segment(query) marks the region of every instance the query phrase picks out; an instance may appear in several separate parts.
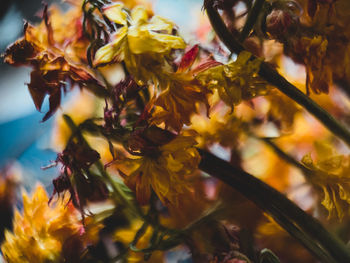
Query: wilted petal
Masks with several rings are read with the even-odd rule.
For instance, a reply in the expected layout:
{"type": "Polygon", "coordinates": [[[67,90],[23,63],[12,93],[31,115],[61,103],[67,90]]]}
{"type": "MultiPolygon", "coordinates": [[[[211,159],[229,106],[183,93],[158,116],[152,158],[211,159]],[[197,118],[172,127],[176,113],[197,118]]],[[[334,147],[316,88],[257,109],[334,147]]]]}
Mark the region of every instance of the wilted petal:
{"type": "Polygon", "coordinates": [[[30,59],[36,56],[38,52],[38,51],[33,44],[24,39],[23,39],[16,41],[16,42],[6,49],[4,56],[4,62],[10,64],[10,65],[19,66],[23,65],[28,64],[28,59],[30,59]]]}
{"type": "Polygon", "coordinates": [[[154,32],[148,30],[148,28],[133,26],[129,28],[128,41],[131,52],[135,54],[139,54],[151,52],[158,53],[164,53],[168,52],[173,49],[182,49],[186,47],[186,45],[184,41],[181,37],[165,34],[154,33],[154,32]]]}
{"type": "Polygon", "coordinates": [[[177,72],[182,72],[191,67],[197,57],[199,50],[199,49],[198,45],[193,46],[190,50],[186,52],[182,58],[179,66],[177,72]]]}
{"type": "Polygon", "coordinates": [[[49,104],[49,110],[45,115],[42,120],[42,122],[44,122],[48,119],[56,112],[60,105],[61,99],[61,91],[62,90],[58,89],[51,94],[50,93],[49,104]]]}
{"type": "Polygon", "coordinates": [[[147,21],[148,19],[148,14],[146,10],[141,6],[136,6],[136,7],[132,9],[131,13],[131,17],[134,24],[136,25],[147,21]]]}
{"type": "Polygon", "coordinates": [[[41,109],[41,107],[44,99],[47,93],[45,85],[45,81],[39,71],[32,71],[31,74],[31,81],[28,85],[29,91],[34,102],[36,108],[39,112],[41,109]]]}
{"type": "Polygon", "coordinates": [[[125,42],[128,29],[127,27],[122,27],[114,36],[112,42],[102,47],[96,52],[94,62],[94,66],[99,66],[97,65],[106,64],[115,61],[119,61],[123,60],[124,56],[125,49],[124,45],[126,44],[125,42]]]}
{"type": "Polygon", "coordinates": [[[127,15],[126,11],[123,10],[123,6],[124,7],[122,3],[115,3],[103,9],[103,11],[107,18],[112,21],[118,24],[125,25],[127,22],[127,15]]]}

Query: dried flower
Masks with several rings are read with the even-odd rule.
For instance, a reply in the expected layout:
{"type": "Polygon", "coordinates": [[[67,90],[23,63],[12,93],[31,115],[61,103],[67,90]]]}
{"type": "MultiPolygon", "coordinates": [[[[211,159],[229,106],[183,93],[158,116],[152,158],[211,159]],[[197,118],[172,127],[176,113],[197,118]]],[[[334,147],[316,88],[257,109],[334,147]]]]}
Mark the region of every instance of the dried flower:
{"type": "MultiPolygon", "coordinates": [[[[62,13],[54,12],[52,22],[49,17],[47,7],[44,8],[44,20],[40,25],[36,27],[26,23],[24,27],[24,37],[16,42],[6,50],[4,61],[9,64],[17,66],[22,65],[28,65],[34,67],[31,76],[31,80],[28,86],[31,95],[37,110],[40,111],[44,99],[48,94],[50,107],[43,119],[44,122],[53,115],[60,105],[62,91],[67,92],[67,80],[73,84],[77,84],[82,88],[96,87],[103,92],[104,88],[89,69],[74,58],[67,55],[65,43],[68,40],[73,41],[63,32],[59,32],[62,34],[57,34],[59,30],[54,30],[65,24],[62,13]]],[[[78,19],[74,15],[73,19],[78,19]]]]}
{"type": "Polygon", "coordinates": [[[54,206],[48,206],[48,197],[43,187],[38,185],[30,198],[25,192],[23,195],[23,213],[16,211],[14,221],[13,233],[6,231],[5,236],[6,241],[2,244],[1,249],[5,259],[9,262],[36,262],[40,263],[49,262],[58,262],[63,259],[61,254],[62,248],[66,242],[72,237],[80,234],[81,225],[77,217],[75,210],[58,203],[54,206]]]}
{"type": "Polygon", "coordinates": [[[141,85],[146,84],[151,78],[156,85],[158,82],[158,75],[164,65],[164,57],[170,53],[174,49],[181,49],[185,48],[185,41],[180,37],[172,34],[174,28],[174,24],[168,20],[159,16],[154,16],[150,19],[146,10],[140,6],[133,8],[129,18],[120,4],[115,4],[105,9],[105,15],[114,23],[123,25],[116,33],[110,43],[100,48],[96,53],[94,63],[95,66],[116,62],[124,61],[128,70],[138,82],[141,85]]]}
{"type": "Polygon", "coordinates": [[[198,79],[203,86],[208,86],[209,89],[217,89],[222,100],[233,109],[234,105],[238,105],[243,100],[247,100],[266,93],[269,88],[267,82],[260,78],[257,74],[259,70],[261,61],[260,59],[255,59],[251,60],[251,53],[244,51],[239,54],[239,55],[236,61],[229,62],[229,64],[212,67],[198,74],[196,78],[198,79]]]}
{"type": "MultiPolygon", "coordinates": [[[[189,131],[175,137],[173,135],[161,144],[156,145],[153,143],[149,144],[149,142],[145,144],[145,139],[142,139],[143,145],[142,152],[146,154],[140,158],[128,159],[129,165],[134,168],[132,172],[124,178],[127,185],[136,192],[136,198],[140,204],[147,204],[151,195],[152,188],[164,204],[171,203],[177,206],[177,195],[184,192],[188,184],[186,178],[194,172],[198,165],[200,160],[199,152],[193,147],[196,143],[194,137],[194,133],[189,131]]],[[[159,128],[149,131],[148,137],[159,143],[157,133],[153,132],[159,128]]]]}
{"type": "Polygon", "coordinates": [[[349,156],[339,155],[336,152],[330,144],[324,143],[316,143],[315,145],[318,158],[317,162],[314,162],[310,154],[305,155],[302,160],[302,163],[314,172],[308,176],[307,179],[316,189],[322,200],[321,204],[328,210],[329,218],[336,217],[341,221],[345,215],[349,213],[350,207],[350,180],[349,173],[350,169],[349,156]]]}

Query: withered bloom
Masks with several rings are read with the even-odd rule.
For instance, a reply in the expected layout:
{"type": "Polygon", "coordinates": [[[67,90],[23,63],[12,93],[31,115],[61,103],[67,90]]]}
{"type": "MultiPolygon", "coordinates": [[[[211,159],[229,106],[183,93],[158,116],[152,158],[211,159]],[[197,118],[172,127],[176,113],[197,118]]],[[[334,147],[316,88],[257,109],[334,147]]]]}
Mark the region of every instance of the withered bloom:
{"type": "MultiPolygon", "coordinates": [[[[48,94],[50,107],[43,119],[44,122],[53,115],[60,105],[62,91],[66,92],[68,82],[72,85],[76,84],[81,88],[89,88],[103,92],[104,88],[85,65],[84,67],[77,58],[70,54],[69,49],[75,47],[68,47],[68,43],[73,46],[73,39],[62,39],[61,35],[54,33],[53,26],[49,18],[47,6],[44,9],[43,17],[44,21],[37,27],[33,26],[26,22],[24,26],[24,37],[17,41],[7,49],[4,55],[4,61],[10,65],[19,66],[25,65],[33,68],[31,75],[31,79],[28,85],[29,90],[37,110],[40,111],[44,99],[48,94]]],[[[55,28],[59,22],[63,23],[61,17],[56,17],[51,21],[55,24],[55,28]]],[[[79,19],[79,17],[73,17],[73,22],[79,19]]],[[[54,10],[56,16],[58,16],[57,10],[54,10]]]]}
{"type": "Polygon", "coordinates": [[[194,146],[196,142],[194,138],[195,132],[191,131],[184,132],[178,135],[159,128],[155,126],[151,126],[141,131],[134,131],[128,142],[127,149],[134,157],[123,160],[124,164],[128,163],[130,169],[127,176],[123,171],[119,171],[124,177],[125,183],[129,188],[135,191],[137,201],[142,205],[148,204],[150,198],[152,189],[160,199],[163,204],[167,205],[169,204],[179,206],[178,196],[190,190],[190,183],[188,179],[197,168],[200,160],[200,156],[194,146]]]}
{"type": "Polygon", "coordinates": [[[199,47],[196,45],[189,50],[184,54],[176,71],[173,73],[164,74],[163,82],[163,86],[166,87],[159,95],[155,102],[155,109],[152,115],[151,122],[157,125],[164,123],[166,128],[171,128],[178,133],[182,129],[183,125],[191,125],[190,117],[199,112],[198,107],[199,104],[204,104],[209,114],[209,107],[208,96],[211,92],[208,88],[195,78],[195,75],[207,69],[222,64],[212,60],[208,60],[195,67],[192,66],[197,58],[199,51],[199,47]]]}
{"type": "MultiPolygon", "coordinates": [[[[111,108],[109,108],[107,99],[106,102],[106,106],[104,109],[104,119],[105,123],[104,125],[105,131],[110,135],[113,131],[113,130],[117,129],[121,126],[122,118],[121,114],[125,107],[130,106],[135,107],[134,111],[139,111],[143,110],[143,105],[138,105],[139,99],[138,93],[146,86],[139,86],[134,79],[130,76],[128,76],[114,87],[111,92],[111,108]],[[136,103],[133,101],[136,100],[136,103]]],[[[130,112],[130,110],[127,111],[130,112]]],[[[125,117],[128,118],[128,116],[125,117]]]]}
{"type": "Polygon", "coordinates": [[[54,190],[49,202],[50,203],[54,195],[67,191],[70,193],[70,200],[77,209],[84,215],[84,208],[88,201],[100,201],[105,200],[108,196],[108,190],[104,182],[98,175],[94,174],[89,170],[90,166],[100,159],[100,156],[98,152],[90,148],[85,143],[80,143],[70,142],[64,151],[58,155],[57,161],[63,165],[63,171],[60,176],[53,180],[54,190]]]}

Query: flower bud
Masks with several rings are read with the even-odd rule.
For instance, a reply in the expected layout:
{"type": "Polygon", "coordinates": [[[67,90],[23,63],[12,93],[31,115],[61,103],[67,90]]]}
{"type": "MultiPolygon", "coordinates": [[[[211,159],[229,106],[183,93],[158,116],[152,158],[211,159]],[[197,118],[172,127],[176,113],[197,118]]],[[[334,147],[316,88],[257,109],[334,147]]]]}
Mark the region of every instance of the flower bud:
{"type": "Polygon", "coordinates": [[[270,37],[279,40],[281,40],[287,37],[287,35],[293,33],[298,20],[293,14],[288,11],[283,10],[279,9],[274,9],[266,18],[266,31],[270,37]]]}
{"type": "Polygon", "coordinates": [[[300,6],[296,3],[292,1],[283,2],[276,2],[272,7],[272,11],[267,15],[266,20],[266,31],[268,35],[272,38],[277,40],[282,41],[289,38],[295,34],[299,23],[299,17],[301,12],[300,6]]]}

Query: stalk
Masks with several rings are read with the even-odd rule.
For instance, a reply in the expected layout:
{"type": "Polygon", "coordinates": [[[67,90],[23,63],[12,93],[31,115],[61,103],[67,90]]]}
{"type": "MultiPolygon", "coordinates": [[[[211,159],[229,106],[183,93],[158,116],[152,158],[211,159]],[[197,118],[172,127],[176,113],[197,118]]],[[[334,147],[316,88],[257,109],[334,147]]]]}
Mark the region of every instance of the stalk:
{"type": "Polygon", "coordinates": [[[249,12],[248,15],[247,19],[243,28],[241,32],[239,37],[239,41],[242,42],[248,37],[257,20],[259,14],[265,2],[265,0],[255,0],[253,6],[249,12]]]}
{"type": "Polygon", "coordinates": [[[295,204],[282,194],[276,190],[250,174],[242,170],[231,165],[225,161],[204,150],[198,149],[202,158],[199,167],[201,170],[221,180],[238,191],[264,211],[274,218],[275,221],[300,242],[322,262],[336,263],[339,262],[350,262],[350,252],[341,241],[330,233],[314,218],[306,213],[295,204]]]}
{"type": "MultiPolygon", "coordinates": [[[[283,93],[303,107],[324,125],[328,130],[341,139],[350,147],[350,131],[346,128],[330,114],[297,88],[289,82],[267,63],[263,62],[258,73],[263,78],[270,83],[275,86],[283,93]]],[[[208,17],[215,32],[220,39],[228,48],[232,52],[238,54],[245,49],[235,38],[229,31],[218,12],[213,6],[212,1],[208,1],[211,3],[206,3],[205,5],[208,17]]],[[[252,60],[257,57],[252,56],[252,60]]]]}

